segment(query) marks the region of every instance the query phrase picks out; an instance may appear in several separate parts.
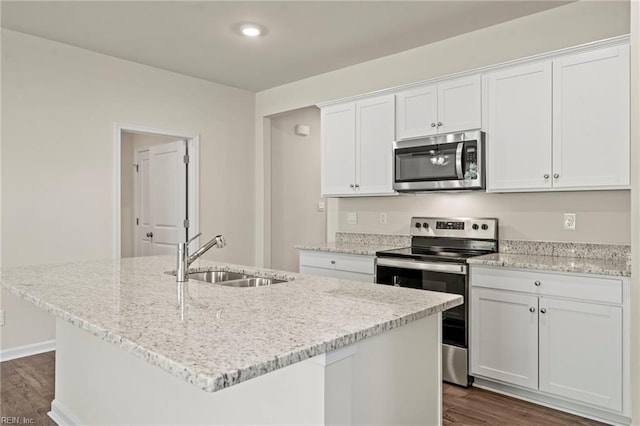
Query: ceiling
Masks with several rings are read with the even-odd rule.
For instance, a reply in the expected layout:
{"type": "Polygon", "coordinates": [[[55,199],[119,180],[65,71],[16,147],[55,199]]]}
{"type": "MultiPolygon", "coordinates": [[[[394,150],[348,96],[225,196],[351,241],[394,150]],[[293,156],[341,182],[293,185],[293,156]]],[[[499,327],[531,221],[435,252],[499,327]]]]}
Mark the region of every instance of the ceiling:
{"type": "Polygon", "coordinates": [[[2,27],[159,68],[252,91],[262,90],[416,47],[568,3],[564,1],[450,1],[256,1],[200,1],[65,1],[2,1],[2,27]],[[267,35],[252,39],[238,35],[234,28],[245,22],[259,23],[267,28],[267,35]]]}

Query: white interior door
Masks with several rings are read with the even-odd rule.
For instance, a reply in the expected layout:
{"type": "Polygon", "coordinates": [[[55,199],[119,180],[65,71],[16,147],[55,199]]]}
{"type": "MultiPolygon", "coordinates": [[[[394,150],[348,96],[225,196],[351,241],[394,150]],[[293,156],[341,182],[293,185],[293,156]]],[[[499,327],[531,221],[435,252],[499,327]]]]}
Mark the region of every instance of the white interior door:
{"type": "Polygon", "coordinates": [[[177,141],[170,143],[143,148],[136,151],[136,162],[138,169],[136,176],[136,223],[135,256],[170,255],[175,253],[177,243],[186,239],[185,224],[187,211],[186,165],[184,159],[186,155],[186,141],[177,141]]]}

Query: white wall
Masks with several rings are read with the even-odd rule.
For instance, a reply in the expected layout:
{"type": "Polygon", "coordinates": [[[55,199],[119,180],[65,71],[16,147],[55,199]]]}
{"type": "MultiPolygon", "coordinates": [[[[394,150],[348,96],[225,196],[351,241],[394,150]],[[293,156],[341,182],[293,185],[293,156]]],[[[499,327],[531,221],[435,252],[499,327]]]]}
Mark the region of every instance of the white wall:
{"type": "Polygon", "coordinates": [[[317,203],[325,200],[320,197],[320,111],[317,107],[310,107],[281,115],[271,120],[271,186],[272,190],[271,217],[271,252],[272,258],[271,267],[275,269],[299,272],[298,251],[293,247],[297,244],[316,243],[323,240],[326,234],[326,212],[318,212],[317,203]],[[307,137],[296,135],[294,129],[297,124],[310,125],[311,134],[307,137]]]}
{"type": "MultiPolygon", "coordinates": [[[[270,150],[269,138],[265,136],[265,117],[318,103],[451,74],[623,34],[629,33],[629,2],[583,2],[577,2],[410,50],[345,68],[260,92],[256,96],[256,131],[257,179],[260,183],[270,172],[266,154],[270,150]]],[[[269,209],[260,207],[269,205],[269,187],[264,192],[258,184],[256,198],[256,261],[269,262],[269,209]]],[[[593,202],[598,204],[606,200],[616,204],[608,205],[613,216],[622,221],[612,224],[616,236],[630,233],[628,219],[615,213],[628,208],[629,199],[623,194],[617,196],[603,195],[602,199],[595,197],[593,202]]],[[[349,209],[365,211],[380,202],[366,200],[340,201],[336,210],[328,211],[328,222],[338,221],[338,230],[342,229],[339,216],[349,209]]],[[[489,211],[497,211],[505,205],[512,212],[517,212],[519,199],[525,196],[511,195],[513,202],[500,202],[485,208],[489,211]]],[[[562,196],[552,195],[541,198],[542,208],[557,212],[551,204],[562,196]]],[[[550,217],[544,221],[551,227],[543,232],[546,236],[557,226],[555,220],[550,217]]],[[[513,225],[526,222],[526,215],[517,219],[512,216],[507,219],[513,225]]],[[[422,207],[426,201],[408,207],[413,211],[427,211],[422,207]]],[[[386,204],[375,207],[381,211],[392,211],[394,204],[386,204]]],[[[577,200],[565,206],[578,208],[584,204],[577,200]]],[[[597,215],[581,215],[589,224],[597,215]]],[[[589,236],[589,228],[584,228],[589,236]]]]}
{"type": "MultiPolygon", "coordinates": [[[[254,261],[252,250],[254,243],[254,148],[253,139],[254,93],[192,78],[11,31],[2,30],[2,255],[2,267],[31,264],[64,262],[112,258],[114,251],[114,220],[115,146],[114,123],[119,122],[200,134],[201,148],[201,229],[205,237],[221,233],[227,237],[228,246],[221,250],[212,250],[206,256],[214,259],[252,265],[254,261]]],[[[2,349],[16,345],[6,329],[22,325],[7,309],[7,321],[2,340],[2,349]]]]}

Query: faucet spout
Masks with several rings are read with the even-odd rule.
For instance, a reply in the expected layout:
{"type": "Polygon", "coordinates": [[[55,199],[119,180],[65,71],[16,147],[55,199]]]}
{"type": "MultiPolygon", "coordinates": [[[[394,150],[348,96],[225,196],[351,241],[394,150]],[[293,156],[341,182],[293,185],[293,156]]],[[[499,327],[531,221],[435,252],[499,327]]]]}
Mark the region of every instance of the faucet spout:
{"type": "Polygon", "coordinates": [[[190,256],[188,252],[188,244],[200,235],[200,233],[188,241],[179,243],[177,247],[177,257],[176,280],[179,283],[188,281],[188,274],[187,272],[190,265],[212,247],[216,247],[221,248],[226,246],[226,240],[222,235],[218,235],[198,249],[190,256]]]}

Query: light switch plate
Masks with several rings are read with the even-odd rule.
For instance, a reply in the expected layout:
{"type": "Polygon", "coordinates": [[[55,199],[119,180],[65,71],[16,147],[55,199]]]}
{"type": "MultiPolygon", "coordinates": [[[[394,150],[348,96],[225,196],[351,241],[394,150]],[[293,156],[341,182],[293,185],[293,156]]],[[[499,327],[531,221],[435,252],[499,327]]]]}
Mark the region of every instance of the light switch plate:
{"type": "Polygon", "coordinates": [[[0,326],[4,326],[5,324],[5,310],[3,309],[1,310],[0,311],[0,326]]]}
{"type": "Polygon", "coordinates": [[[380,224],[386,225],[387,223],[387,213],[385,212],[379,214],[379,220],[380,224]]]}
{"type": "Polygon", "coordinates": [[[317,204],[317,211],[321,212],[325,211],[325,202],[323,201],[319,201],[317,204]]]}
{"type": "Polygon", "coordinates": [[[358,219],[357,214],[357,212],[347,212],[347,223],[350,224],[357,224],[358,219]]]}
{"type": "Polygon", "coordinates": [[[576,228],[576,217],[575,213],[565,213],[563,216],[563,229],[568,230],[575,230],[576,228]]]}

